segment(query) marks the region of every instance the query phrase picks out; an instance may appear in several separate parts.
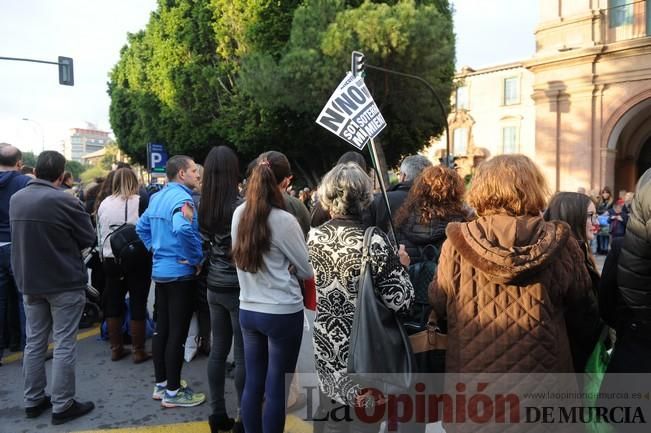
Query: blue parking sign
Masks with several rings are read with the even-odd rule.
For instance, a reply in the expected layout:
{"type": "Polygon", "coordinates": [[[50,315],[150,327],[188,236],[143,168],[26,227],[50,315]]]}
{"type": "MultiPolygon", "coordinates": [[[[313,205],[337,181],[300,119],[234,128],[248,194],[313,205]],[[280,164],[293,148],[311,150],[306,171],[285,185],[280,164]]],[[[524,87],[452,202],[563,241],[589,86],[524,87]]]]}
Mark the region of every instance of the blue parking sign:
{"type": "Polygon", "coordinates": [[[167,152],[165,150],[164,145],[155,143],[148,143],[147,151],[148,166],[150,173],[165,173],[166,165],[168,158],[167,152]]]}

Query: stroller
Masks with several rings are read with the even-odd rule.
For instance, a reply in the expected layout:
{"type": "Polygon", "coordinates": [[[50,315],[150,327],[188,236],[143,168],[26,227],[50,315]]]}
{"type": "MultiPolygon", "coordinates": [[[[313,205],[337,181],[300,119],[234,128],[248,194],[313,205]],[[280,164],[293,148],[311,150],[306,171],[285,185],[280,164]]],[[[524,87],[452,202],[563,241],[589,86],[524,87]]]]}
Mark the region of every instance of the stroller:
{"type": "MultiPolygon", "coordinates": [[[[103,316],[101,308],[100,309],[102,293],[95,288],[89,281],[86,286],[86,302],[79,325],[80,330],[92,327],[94,324],[102,322],[103,316]]],[[[93,246],[82,251],[82,256],[85,264],[88,268],[92,259],[97,256],[97,249],[93,246]]]]}

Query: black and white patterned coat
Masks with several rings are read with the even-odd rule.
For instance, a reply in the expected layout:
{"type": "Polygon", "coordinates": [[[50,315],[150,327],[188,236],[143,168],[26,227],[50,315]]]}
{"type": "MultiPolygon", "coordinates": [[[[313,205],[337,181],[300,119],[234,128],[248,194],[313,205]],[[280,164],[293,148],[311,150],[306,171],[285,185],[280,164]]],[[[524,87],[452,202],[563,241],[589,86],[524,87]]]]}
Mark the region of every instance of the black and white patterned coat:
{"type": "MultiPolygon", "coordinates": [[[[317,312],[314,324],[313,338],[317,375],[322,392],[341,403],[353,404],[359,388],[346,374],[349,349],[349,343],[355,310],[360,272],[364,228],[360,223],[348,220],[334,219],[311,231],[308,240],[310,259],[315,271],[317,295],[317,312]]],[[[375,286],[387,306],[400,314],[409,310],[413,297],[413,288],[406,270],[400,263],[397,253],[390,243],[387,235],[377,229],[371,241],[371,270],[374,277],[375,286]]]]}

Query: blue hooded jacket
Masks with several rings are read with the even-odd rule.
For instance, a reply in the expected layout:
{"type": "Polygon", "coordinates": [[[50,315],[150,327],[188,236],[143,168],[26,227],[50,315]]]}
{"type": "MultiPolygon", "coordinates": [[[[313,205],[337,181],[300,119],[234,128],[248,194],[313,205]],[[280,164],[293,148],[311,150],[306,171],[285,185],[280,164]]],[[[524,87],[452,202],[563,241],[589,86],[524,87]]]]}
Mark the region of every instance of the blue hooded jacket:
{"type": "Polygon", "coordinates": [[[154,281],[163,282],[189,278],[196,274],[196,266],[203,260],[202,241],[199,233],[196,208],[191,222],[184,217],[181,209],[186,202],[193,207],[191,190],[184,185],[171,181],[164,189],[152,196],[149,206],[139,220],[136,226],[136,231],[147,248],[153,252],[153,264],[152,277],[154,281]]]}
{"type": "Polygon", "coordinates": [[[9,204],[11,196],[20,189],[24,188],[31,179],[30,177],[22,174],[18,171],[2,171],[0,174],[0,243],[11,242],[10,231],[9,204]]]}

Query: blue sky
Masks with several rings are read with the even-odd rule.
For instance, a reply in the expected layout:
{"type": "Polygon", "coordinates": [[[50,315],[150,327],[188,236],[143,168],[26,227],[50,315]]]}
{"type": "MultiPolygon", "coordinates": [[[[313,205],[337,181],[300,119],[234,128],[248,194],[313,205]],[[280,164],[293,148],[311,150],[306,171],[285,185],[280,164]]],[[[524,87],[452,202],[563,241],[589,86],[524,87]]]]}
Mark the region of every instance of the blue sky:
{"type": "MultiPolygon", "coordinates": [[[[119,58],[119,51],[126,41],[126,33],[139,31],[146,25],[150,13],[157,6],[155,0],[0,0],[0,56],[32,58],[55,61],[59,55],[75,58],[75,87],[59,86],[56,66],[0,60],[0,142],[10,142],[25,150],[40,150],[42,135],[47,149],[61,150],[60,142],[65,136],[68,128],[85,126],[89,122],[104,130],[109,130],[108,112],[109,100],[105,90],[109,71],[119,58]],[[25,117],[34,121],[22,121],[25,117]]],[[[493,65],[530,57],[534,52],[533,34],[537,19],[539,0],[453,0],[455,4],[455,30],[457,37],[457,65],[477,67],[493,65]]]]}

